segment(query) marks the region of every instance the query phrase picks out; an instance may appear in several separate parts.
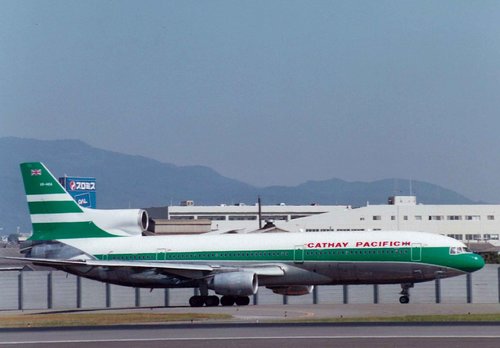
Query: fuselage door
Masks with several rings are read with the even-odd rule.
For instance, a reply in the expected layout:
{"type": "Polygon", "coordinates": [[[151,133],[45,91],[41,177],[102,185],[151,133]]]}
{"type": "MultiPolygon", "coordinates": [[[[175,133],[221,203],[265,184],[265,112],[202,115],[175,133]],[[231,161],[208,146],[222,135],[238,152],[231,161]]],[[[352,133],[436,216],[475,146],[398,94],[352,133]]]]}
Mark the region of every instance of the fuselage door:
{"type": "Polygon", "coordinates": [[[419,243],[413,243],[411,246],[411,261],[421,261],[422,257],[422,245],[419,243]]]}
{"type": "Polygon", "coordinates": [[[102,260],[105,261],[111,260],[112,258],[113,251],[109,251],[108,253],[103,255],[102,260]]]}
{"type": "Polygon", "coordinates": [[[166,250],[165,248],[161,248],[156,250],[156,260],[158,261],[162,261],[166,260],[166,250]]]}
{"type": "Polygon", "coordinates": [[[304,247],[301,245],[299,245],[294,247],[294,263],[299,264],[305,263],[304,262],[304,247]]]}

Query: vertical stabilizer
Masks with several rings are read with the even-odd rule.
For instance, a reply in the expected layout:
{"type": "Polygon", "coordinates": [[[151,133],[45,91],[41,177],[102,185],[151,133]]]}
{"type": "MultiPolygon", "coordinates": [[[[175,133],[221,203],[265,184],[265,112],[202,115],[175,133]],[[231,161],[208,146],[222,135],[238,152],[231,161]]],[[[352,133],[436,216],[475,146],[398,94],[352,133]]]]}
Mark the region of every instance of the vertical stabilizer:
{"type": "MultiPolygon", "coordinates": [[[[50,240],[70,238],[109,237],[117,236],[113,233],[110,233],[96,225],[93,220],[93,215],[91,211],[79,206],[44,165],[39,162],[34,162],[30,163],[22,163],[20,166],[27,198],[28,206],[33,228],[33,233],[30,240],[50,240]]],[[[106,221],[106,217],[100,219],[106,221]]]]}

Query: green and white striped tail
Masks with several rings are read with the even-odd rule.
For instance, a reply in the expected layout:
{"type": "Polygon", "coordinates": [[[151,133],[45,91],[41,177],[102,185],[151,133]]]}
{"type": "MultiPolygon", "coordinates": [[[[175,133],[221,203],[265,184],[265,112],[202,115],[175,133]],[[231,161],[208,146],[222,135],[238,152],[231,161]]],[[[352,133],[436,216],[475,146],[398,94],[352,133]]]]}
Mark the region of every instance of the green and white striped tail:
{"type": "Polygon", "coordinates": [[[106,232],[106,231],[95,224],[89,210],[78,205],[57,180],[43,164],[39,162],[34,162],[30,163],[22,163],[20,166],[27,198],[29,210],[33,228],[33,233],[30,240],[51,240],[73,238],[108,237],[113,237],[117,235],[106,232]]]}

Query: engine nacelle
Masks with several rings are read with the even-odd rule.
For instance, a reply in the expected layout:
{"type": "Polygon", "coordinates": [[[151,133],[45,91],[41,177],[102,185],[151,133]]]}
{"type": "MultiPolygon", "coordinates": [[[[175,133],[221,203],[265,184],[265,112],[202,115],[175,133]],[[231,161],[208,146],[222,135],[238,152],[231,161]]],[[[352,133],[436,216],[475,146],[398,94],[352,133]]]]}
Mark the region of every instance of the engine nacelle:
{"type": "Polygon", "coordinates": [[[131,236],[140,235],[147,230],[149,223],[149,218],[147,212],[141,209],[117,209],[111,210],[89,209],[88,208],[83,210],[91,221],[100,228],[106,231],[119,236],[131,236]]]}
{"type": "Polygon", "coordinates": [[[278,294],[290,296],[299,296],[309,294],[313,291],[314,287],[313,285],[295,285],[291,286],[286,286],[266,287],[273,291],[273,293],[278,294]]]}
{"type": "Polygon", "coordinates": [[[258,278],[256,274],[251,272],[230,272],[226,273],[219,273],[214,276],[212,281],[209,287],[214,290],[218,294],[222,295],[243,296],[248,296],[252,295],[256,293],[258,289],[258,278]]]}

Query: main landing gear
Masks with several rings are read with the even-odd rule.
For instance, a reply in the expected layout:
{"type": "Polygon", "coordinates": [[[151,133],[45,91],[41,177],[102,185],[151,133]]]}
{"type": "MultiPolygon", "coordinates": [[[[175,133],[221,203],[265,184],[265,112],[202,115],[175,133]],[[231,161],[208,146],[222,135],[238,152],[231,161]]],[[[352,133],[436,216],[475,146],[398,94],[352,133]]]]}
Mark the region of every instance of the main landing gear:
{"type": "Polygon", "coordinates": [[[403,283],[405,284],[401,284],[402,291],[399,293],[402,295],[399,299],[399,302],[402,304],[406,304],[410,302],[410,298],[409,289],[415,286],[414,285],[413,283],[403,283]]]}
{"type": "Polygon", "coordinates": [[[208,287],[206,283],[202,283],[199,288],[201,295],[197,295],[193,296],[189,299],[189,303],[191,307],[201,307],[204,305],[208,307],[214,307],[220,304],[223,306],[232,306],[235,304],[238,306],[245,306],[250,304],[250,298],[246,296],[231,296],[227,295],[223,296],[219,299],[219,297],[214,295],[209,297],[208,292],[208,287]]]}
{"type": "Polygon", "coordinates": [[[208,307],[219,306],[219,302],[223,306],[232,306],[235,304],[238,306],[245,306],[250,304],[250,298],[246,296],[224,296],[219,300],[219,296],[193,296],[189,299],[189,303],[191,307],[201,307],[204,305],[208,307]]]}
{"type": "Polygon", "coordinates": [[[189,303],[191,307],[202,307],[204,304],[208,307],[218,306],[220,301],[218,297],[216,296],[193,296],[189,299],[189,303]]]}
{"type": "Polygon", "coordinates": [[[244,306],[249,305],[251,299],[247,296],[226,296],[228,295],[221,297],[221,305],[224,306],[231,306],[235,304],[238,306],[244,306]]]}

